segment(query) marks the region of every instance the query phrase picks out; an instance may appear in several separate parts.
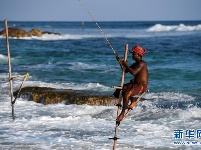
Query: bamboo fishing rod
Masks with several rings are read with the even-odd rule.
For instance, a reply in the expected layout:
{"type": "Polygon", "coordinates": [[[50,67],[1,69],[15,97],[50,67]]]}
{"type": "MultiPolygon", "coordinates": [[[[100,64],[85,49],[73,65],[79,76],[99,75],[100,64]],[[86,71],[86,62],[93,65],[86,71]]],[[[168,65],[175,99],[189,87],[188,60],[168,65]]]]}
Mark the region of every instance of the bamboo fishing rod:
{"type": "Polygon", "coordinates": [[[92,19],[97,26],[104,37],[108,44],[112,50],[116,58],[118,56],[116,52],[108,39],[106,35],[101,28],[97,22],[88,9],[84,4],[82,0],[79,0],[82,5],[92,19]]]}

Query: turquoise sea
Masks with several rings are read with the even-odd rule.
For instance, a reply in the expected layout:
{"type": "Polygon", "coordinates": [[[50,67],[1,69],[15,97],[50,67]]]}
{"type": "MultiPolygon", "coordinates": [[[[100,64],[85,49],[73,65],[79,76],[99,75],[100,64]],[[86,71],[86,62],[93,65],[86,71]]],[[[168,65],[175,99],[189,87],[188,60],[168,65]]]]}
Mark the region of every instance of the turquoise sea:
{"type": "MultiPolygon", "coordinates": [[[[200,126],[201,114],[201,21],[137,21],[133,22],[98,22],[98,23],[118,55],[123,58],[124,48],[127,43],[130,50],[134,45],[139,45],[148,50],[143,59],[147,62],[149,71],[149,92],[144,96],[145,100],[141,101],[137,106],[130,114],[127,119],[122,122],[119,128],[119,139],[117,143],[118,150],[137,149],[201,149],[201,124],[200,126]],[[183,137],[176,137],[176,133],[181,130],[183,137]]],[[[111,86],[116,85],[120,85],[121,77],[121,70],[112,50],[102,34],[94,22],[85,22],[83,27],[82,22],[14,22],[8,21],[8,27],[16,27],[28,31],[34,28],[46,31],[60,33],[60,35],[46,34],[41,37],[13,38],[9,38],[12,68],[12,76],[22,75],[27,73],[31,74],[23,86],[44,86],[62,89],[87,90],[100,93],[106,95],[112,95],[114,91],[111,86]]],[[[15,105],[16,119],[13,123],[12,119],[9,92],[9,83],[1,79],[8,77],[8,63],[5,37],[0,36],[0,77],[1,81],[0,96],[0,149],[69,149],[106,150],[112,149],[113,141],[107,139],[114,136],[116,113],[117,108],[113,106],[64,105],[63,103],[51,105],[46,105],[38,104],[23,98],[19,98],[15,105]]],[[[18,89],[22,81],[21,78],[13,81],[14,87],[14,91],[18,89]]],[[[127,82],[133,77],[127,73],[125,77],[125,82],[127,82]]],[[[133,64],[131,53],[128,56],[128,63],[133,64]]],[[[4,22],[0,21],[0,31],[4,29],[4,22]]]]}

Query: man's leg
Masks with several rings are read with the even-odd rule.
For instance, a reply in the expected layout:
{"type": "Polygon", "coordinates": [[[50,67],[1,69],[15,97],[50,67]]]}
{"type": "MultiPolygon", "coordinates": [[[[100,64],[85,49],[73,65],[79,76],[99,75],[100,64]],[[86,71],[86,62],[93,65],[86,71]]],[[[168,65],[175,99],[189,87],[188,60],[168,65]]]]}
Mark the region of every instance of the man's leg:
{"type": "Polygon", "coordinates": [[[129,106],[128,104],[128,109],[133,109],[134,106],[138,103],[137,98],[131,97],[130,100],[131,100],[131,104],[129,106]]]}
{"type": "Polygon", "coordinates": [[[126,84],[123,86],[122,94],[123,96],[123,105],[122,110],[119,116],[117,117],[116,121],[119,122],[123,120],[126,108],[127,110],[128,108],[128,104],[130,96],[132,92],[132,84],[128,84],[130,83],[126,84]]]}
{"type": "Polygon", "coordinates": [[[125,111],[128,107],[129,98],[125,97],[123,97],[123,105],[122,110],[119,116],[117,117],[116,121],[118,122],[122,121],[124,117],[125,111]]]}
{"type": "Polygon", "coordinates": [[[117,119],[115,120],[119,122],[123,120],[125,112],[125,110],[131,108],[132,106],[132,108],[137,104],[137,100],[135,100],[131,101],[131,107],[128,107],[128,103],[130,98],[140,93],[141,92],[143,87],[142,87],[138,85],[130,84],[129,87],[127,83],[126,87],[127,85],[126,91],[121,92],[123,93],[123,106],[122,110],[120,114],[117,118],[117,119]]]}
{"type": "Polygon", "coordinates": [[[131,97],[138,94],[142,94],[142,93],[147,91],[147,85],[145,84],[143,85],[136,85],[134,88],[134,92],[132,93],[130,98],[131,102],[131,103],[128,107],[128,109],[131,109],[138,103],[137,98],[131,97]]]}

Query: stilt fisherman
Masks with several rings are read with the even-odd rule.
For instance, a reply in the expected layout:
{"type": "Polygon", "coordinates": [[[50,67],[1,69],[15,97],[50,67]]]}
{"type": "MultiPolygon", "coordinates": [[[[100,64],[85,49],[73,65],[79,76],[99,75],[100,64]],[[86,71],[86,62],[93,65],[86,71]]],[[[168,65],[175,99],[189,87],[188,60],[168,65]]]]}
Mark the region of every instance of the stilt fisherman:
{"type": "MultiPolygon", "coordinates": [[[[120,114],[117,118],[116,121],[119,122],[123,120],[125,114],[125,110],[127,109],[131,109],[137,104],[137,100],[134,98],[132,97],[138,94],[142,94],[142,93],[147,91],[148,81],[148,72],[147,63],[143,60],[142,59],[145,53],[146,53],[146,49],[144,49],[141,47],[137,45],[138,46],[134,46],[130,51],[132,53],[132,57],[135,62],[130,66],[129,66],[126,61],[120,59],[122,58],[118,57],[118,54],[116,58],[120,64],[121,68],[125,67],[126,68],[125,72],[127,73],[128,72],[135,77],[133,78],[135,79],[131,79],[129,83],[123,85],[122,91],[123,101],[123,105],[122,110],[120,114]],[[129,100],[131,100],[131,104],[129,105],[128,106],[129,100]]],[[[114,94],[115,97],[117,98],[119,95],[119,90],[117,89],[114,94]]]]}

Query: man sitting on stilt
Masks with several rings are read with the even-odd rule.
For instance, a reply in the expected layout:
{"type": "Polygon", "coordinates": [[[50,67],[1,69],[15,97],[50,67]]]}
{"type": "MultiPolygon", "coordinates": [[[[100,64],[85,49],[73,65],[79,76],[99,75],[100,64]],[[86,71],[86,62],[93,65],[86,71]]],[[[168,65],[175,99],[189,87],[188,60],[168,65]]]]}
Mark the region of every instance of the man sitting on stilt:
{"type": "MultiPolygon", "coordinates": [[[[125,67],[126,68],[126,72],[128,72],[134,76],[134,79],[130,80],[130,82],[126,84],[124,84],[122,90],[123,102],[123,106],[122,110],[120,114],[117,118],[116,121],[119,122],[123,120],[124,118],[126,108],[127,109],[132,109],[137,103],[138,102],[137,99],[133,98],[132,97],[136,95],[141,94],[147,91],[148,81],[148,71],[146,62],[143,60],[142,59],[142,58],[146,52],[146,49],[143,49],[139,46],[134,46],[130,52],[132,53],[132,57],[135,62],[130,66],[128,66],[127,62],[123,60],[122,60],[117,56],[116,58],[120,64],[121,68],[125,67]],[[131,103],[128,107],[129,100],[131,100],[131,103]]],[[[118,91],[115,91],[114,95],[117,95],[118,91]]]]}

